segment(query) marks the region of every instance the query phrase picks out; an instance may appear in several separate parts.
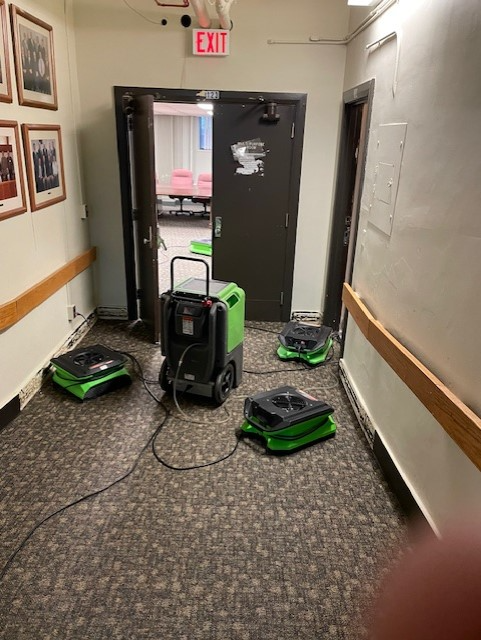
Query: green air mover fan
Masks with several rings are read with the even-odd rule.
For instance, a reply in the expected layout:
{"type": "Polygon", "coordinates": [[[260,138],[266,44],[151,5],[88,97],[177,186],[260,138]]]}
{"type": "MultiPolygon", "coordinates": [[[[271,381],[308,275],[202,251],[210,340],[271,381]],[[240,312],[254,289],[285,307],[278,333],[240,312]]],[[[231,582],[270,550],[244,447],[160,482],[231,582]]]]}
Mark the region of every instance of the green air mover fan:
{"type": "Polygon", "coordinates": [[[210,238],[205,238],[207,239],[192,240],[190,244],[190,251],[195,254],[199,254],[208,256],[212,256],[212,242],[210,238]]]}
{"type": "Polygon", "coordinates": [[[51,360],[54,370],[53,379],[55,383],[81,400],[92,399],[131,383],[130,375],[124,367],[127,358],[122,354],[98,344],[92,346],[82,347],[66,353],[51,360]]]}
{"type": "Polygon", "coordinates": [[[245,421],[241,427],[242,432],[264,439],[267,449],[272,452],[279,453],[288,453],[334,435],[336,431],[336,425],[331,415],[334,411],[332,407],[323,401],[314,398],[305,392],[289,386],[283,386],[267,392],[260,393],[245,399],[244,412],[245,421]]]}
{"type": "Polygon", "coordinates": [[[277,351],[278,357],[283,360],[300,360],[311,366],[316,366],[326,361],[333,346],[332,331],[331,327],[312,325],[295,321],[290,321],[286,325],[278,337],[280,344],[277,351]]]}

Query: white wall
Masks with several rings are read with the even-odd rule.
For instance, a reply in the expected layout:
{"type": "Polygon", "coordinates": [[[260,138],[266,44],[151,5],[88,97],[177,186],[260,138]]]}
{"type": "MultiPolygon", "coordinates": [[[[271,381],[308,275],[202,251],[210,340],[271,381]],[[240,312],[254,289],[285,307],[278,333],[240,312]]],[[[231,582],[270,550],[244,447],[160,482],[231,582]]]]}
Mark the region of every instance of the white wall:
{"type": "MultiPolygon", "coordinates": [[[[481,342],[480,335],[481,299],[478,293],[481,276],[481,179],[481,124],[481,77],[479,73],[481,7],[477,0],[437,0],[402,0],[353,42],[348,49],[345,90],[374,77],[376,83],[353,285],[375,316],[473,410],[481,415],[481,342]],[[406,121],[408,126],[392,233],[390,238],[369,222],[369,209],[374,178],[378,125],[406,121]],[[400,51],[397,86],[393,97],[396,56],[396,39],[367,55],[365,45],[394,30],[398,30],[400,51]]],[[[456,509],[481,508],[481,474],[365,341],[352,321],[348,327],[345,361],[351,378],[390,453],[428,516],[438,529],[456,509]]]]}
{"type": "MultiPolygon", "coordinates": [[[[58,111],[19,105],[14,74],[10,24],[8,24],[10,58],[13,86],[13,104],[0,103],[0,119],[35,124],[57,124],[61,125],[67,200],[32,213],[27,197],[27,212],[0,222],[0,305],[9,302],[90,247],[87,221],[80,218],[80,205],[83,199],[80,182],[76,128],[76,94],[75,51],[72,28],[65,13],[63,0],[46,0],[41,3],[30,0],[24,0],[20,7],[53,27],[58,97],[58,111]]],[[[95,307],[90,270],[84,272],[12,327],[0,333],[0,360],[2,364],[0,391],[0,408],[12,399],[37,372],[48,362],[50,357],[80,323],[82,318],[67,322],[67,304],[72,303],[86,316],[95,307]]],[[[25,176],[25,165],[22,161],[22,170],[25,176]]]]}
{"type": "Polygon", "coordinates": [[[322,300],[330,213],[332,205],[333,185],[345,56],[345,48],[310,45],[267,45],[267,38],[307,40],[310,35],[337,38],[347,33],[348,5],[338,0],[299,0],[295,3],[287,0],[240,0],[232,5],[231,56],[224,58],[208,59],[191,56],[191,31],[180,27],[179,20],[184,10],[160,8],[151,0],[130,0],[130,4],[144,15],[144,19],[117,0],[83,0],[74,4],[80,91],[81,96],[84,166],[93,240],[100,248],[98,279],[100,304],[108,306],[126,305],[124,266],[122,251],[121,211],[112,86],[133,86],[253,91],[306,92],[308,97],[294,282],[293,309],[320,310],[322,300]],[[169,24],[164,27],[149,21],[160,21],[164,16],[168,18],[169,24]]]}

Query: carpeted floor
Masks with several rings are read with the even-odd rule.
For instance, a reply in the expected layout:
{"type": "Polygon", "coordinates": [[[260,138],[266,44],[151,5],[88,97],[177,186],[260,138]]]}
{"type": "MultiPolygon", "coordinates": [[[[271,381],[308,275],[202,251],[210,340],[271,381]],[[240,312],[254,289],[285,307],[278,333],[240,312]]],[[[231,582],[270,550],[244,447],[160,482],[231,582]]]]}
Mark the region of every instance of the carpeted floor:
{"type": "MultiPolygon", "coordinates": [[[[171,399],[163,396],[156,382],[162,358],[158,347],[149,343],[141,325],[99,321],[84,341],[88,345],[99,343],[132,353],[141,364],[150,390],[163,404],[154,401],[136,376],[132,385],[83,404],[48,381],[19,417],[0,433],[1,568],[39,522],[73,502],[79,503],[53,516],[35,530],[9,564],[0,584],[0,637],[9,640],[73,639],[78,640],[261,640],[357,639],[365,637],[361,619],[371,603],[380,572],[407,542],[407,526],[397,502],[386,485],[338,381],[336,362],[311,370],[278,361],[274,353],[278,342],[275,333],[246,328],[244,379],[222,408],[215,408],[206,400],[195,401],[186,395],[180,400],[182,409],[197,422],[180,420],[171,399]],[[151,435],[162,425],[154,443],[157,456],[172,466],[182,467],[209,463],[234,451],[245,395],[291,383],[333,404],[338,430],[335,437],[288,456],[267,455],[260,444],[242,439],[233,455],[218,464],[190,471],[174,471],[153,456],[151,435]]],[[[256,325],[260,328],[277,331],[280,325],[256,325]]]]}
{"type": "MultiPolygon", "coordinates": [[[[211,257],[192,253],[189,248],[192,240],[210,239],[212,233],[209,219],[197,216],[177,216],[165,214],[159,218],[159,232],[166,245],[159,250],[159,292],[167,291],[170,287],[170,262],[173,257],[178,256],[193,258],[198,258],[204,260],[211,266],[211,257]]],[[[178,283],[191,275],[205,278],[205,267],[201,265],[196,265],[191,262],[177,261],[174,268],[175,283],[178,283]]]]}

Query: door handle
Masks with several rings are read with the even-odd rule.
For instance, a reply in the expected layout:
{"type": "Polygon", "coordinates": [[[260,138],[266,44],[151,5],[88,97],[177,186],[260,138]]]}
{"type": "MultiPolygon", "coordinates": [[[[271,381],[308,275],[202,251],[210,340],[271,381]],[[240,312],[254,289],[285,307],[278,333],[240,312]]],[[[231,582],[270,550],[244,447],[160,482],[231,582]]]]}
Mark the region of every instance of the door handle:
{"type": "Polygon", "coordinates": [[[220,238],[222,234],[222,217],[218,216],[216,216],[214,222],[214,237],[216,238],[220,238]]]}
{"type": "Polygon", "coordinates": [[[147,238],[143,238],[143,244],[149,246],[149,248],[152,248],[152,241],[153,237],[152,230],[152,226],[149,226],[149,237],[147,238]]]}

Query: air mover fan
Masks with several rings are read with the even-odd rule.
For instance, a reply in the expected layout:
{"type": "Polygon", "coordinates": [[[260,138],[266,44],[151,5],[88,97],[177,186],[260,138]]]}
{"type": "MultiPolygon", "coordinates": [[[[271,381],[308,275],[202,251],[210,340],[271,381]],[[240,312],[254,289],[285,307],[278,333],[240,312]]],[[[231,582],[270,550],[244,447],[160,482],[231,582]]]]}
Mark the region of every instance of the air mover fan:
{"type": "Polygon", "coordinates": [[[197,240],[192,240],[190,244],[190,250],[192,253],[210,256],[212,256],[212,242],[210,238],[203,239],[197,240]]]}
{"type": "Polygon", "coordinates": [[[301,360],[312,366],[317,366],[326,360],[333,346],[333,342],[331,336],[333,330],[329,327],[312,325],[295,321],[291,321],[286,324],[283,330],[278,336],[280,344],[277,351],[279,358],[283,360],[301,360]]]}
{"type": "Polygon", "coordinates": [[[82,347],[66,353],[51,360],[54,369],[53,380],[57,384],[82,400],[95,398],[103,394],[131,383],[131,378],[124,366],[127,359],[124,355],[98,344],[92,346],[82,347]]]}
{"type": "Polygon", "coordinates": [[[336,430],[336,425],[331,416],[333,408],[322,400],[318,400],[303,391],[287,386],[283,386],[267,392],[260,393],[245,399],[244,412],[245,421],[241,427],[242,431],[248,434],[259,436],[265,440],[266,446],[271,452],[286,453],[307,446],[327,437],[334,435],[336,430]]]}

